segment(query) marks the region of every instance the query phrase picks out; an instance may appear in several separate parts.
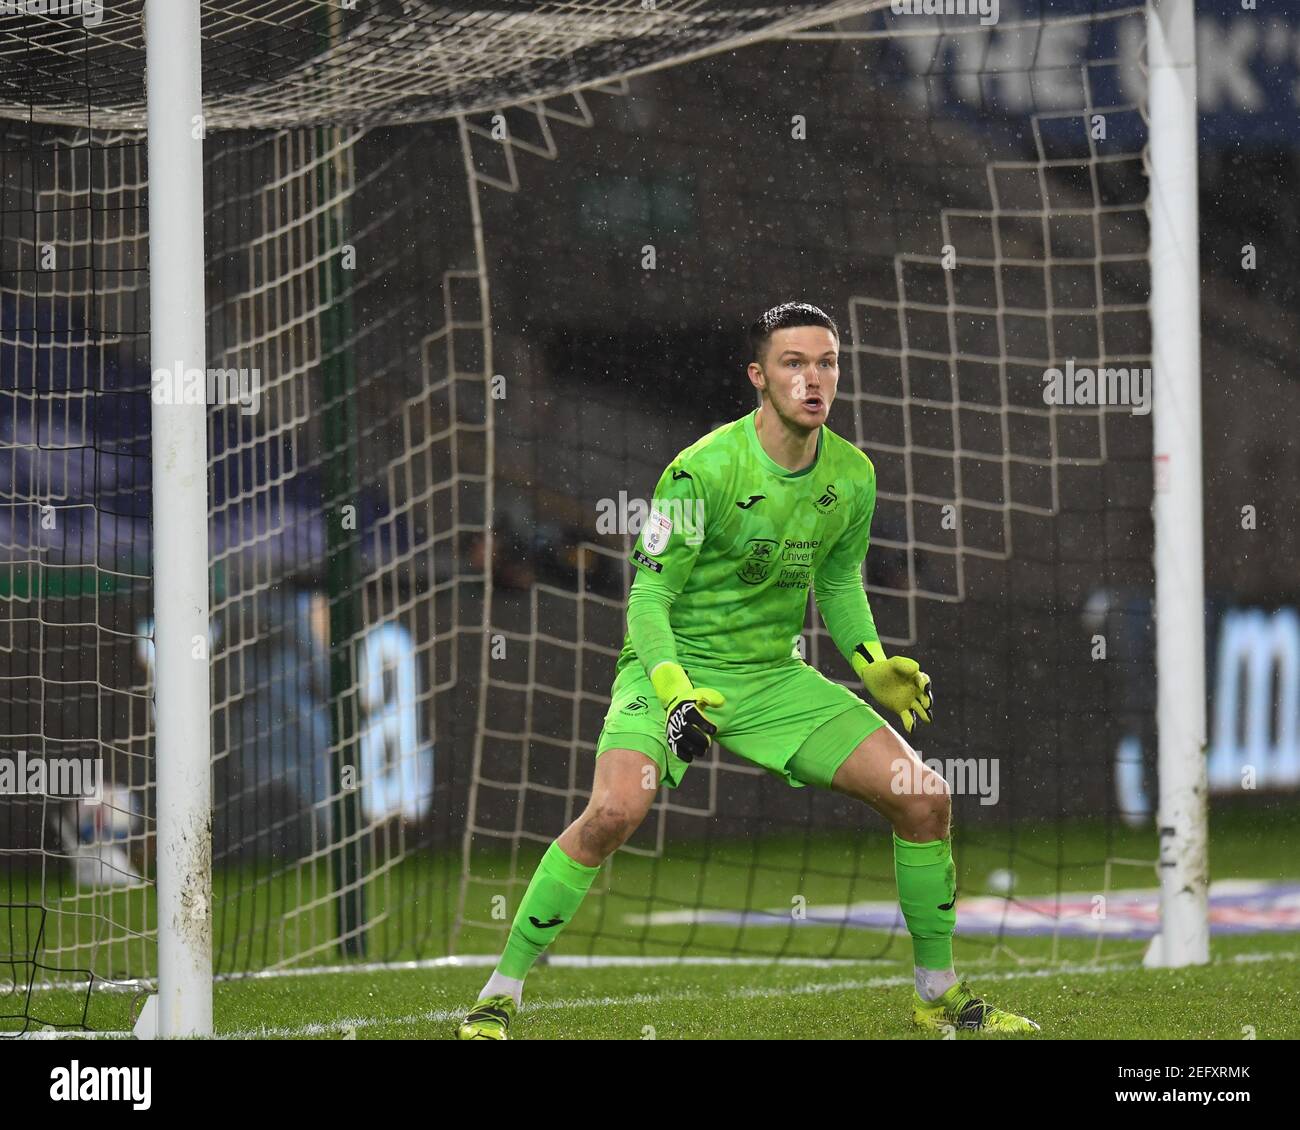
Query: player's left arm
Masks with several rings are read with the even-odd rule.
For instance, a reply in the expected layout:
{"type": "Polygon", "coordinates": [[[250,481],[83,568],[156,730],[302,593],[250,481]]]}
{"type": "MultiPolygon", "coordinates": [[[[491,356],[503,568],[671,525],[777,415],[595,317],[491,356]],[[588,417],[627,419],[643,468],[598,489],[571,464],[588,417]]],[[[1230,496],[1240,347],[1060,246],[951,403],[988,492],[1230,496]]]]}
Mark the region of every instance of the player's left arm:
{"type": "Polygon", "coordinates": [[[865,590],[862,568],[869,547],[870,529],[876,502],[876,483],[873,465],[864,458],[868,481],[853,519],[814,573],[814,595],[820,614],[838,650],[849,662],[871,695],[886,708],[898,713],[906,731],[911,732],[917,717],[929,723],[933,694],[929,679],[915,660],[902,656],[887,657],[881,644],[865,590]]]}

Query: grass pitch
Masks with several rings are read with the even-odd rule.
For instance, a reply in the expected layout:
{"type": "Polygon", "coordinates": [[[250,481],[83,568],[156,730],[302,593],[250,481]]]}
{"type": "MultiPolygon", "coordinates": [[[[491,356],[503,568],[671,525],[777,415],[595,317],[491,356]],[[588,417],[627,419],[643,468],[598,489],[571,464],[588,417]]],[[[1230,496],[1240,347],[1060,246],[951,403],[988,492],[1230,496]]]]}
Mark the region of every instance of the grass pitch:
{"type": "MultiPolygon", "coordinates": [[[[620,853],[546,963],[532,973],[515,1036],[525,1039],[853,1038],[880,1039],[939,1038],[910,1029],[911,952],[906,932],[796,923],[788,915],[769,926],[647,920],[645,913],[708,909],[776,911],[801,897],[810,908],[893,899],[892,852],[887,835],[866,834],[683,845],[660,859],[620,853]]],[[[991,1001],[1036,1019],[1044,1031],[1031,1039],[1268,1039],[1300,1037],[1300,933],[1214,934],[1209,966],[1174,971],[1142,969],[1145,941],[1057,936],[963,935],[959,897],[957,971],[991,1001]]],[[[218,981],[214,1003],[218,1035],[246,1039],[444,1039],[478,994],[508,923],[487,923],[487,898],[508,888],[512,913],[534,860],[516,860],[513,888],[501,887],[510,860],[477,859],[475,877],[499,882],[468,887],[465,907],[480,923],[461,931],[455,952],[482,956],[480,965],[448,961],[450,910],[460,886],[459,855],[408,859],[374,888],[372,908],[394,907],[371,931],[370,959],[411,963],[405,968],[336,965],[325,971],[218,981]]],[[[956,852],[962,895],[983,895],[989,872],[1010,866],[1016,872],[1015,898],[1155,887],[1152,831],[1095,825],[957,829],[956,852]]],[[[297,953],[301,965],[328,964],[335,909],[325,897],[287,923],[275,910],[303,899],[267,878],[250,885],[245,877],[231,887],[247,894],[218,903],[218,969],[238,971],[297,953]],[[241,922],[256,922],[256,933],[234,928],[241,922]]],[[[1211,879],[1300,880],[1300,825],[1293,802],[1218,812],[1211,814],[1211,879]]],[[[35,991],[29,1009],[40,1025],[79,1026],[86,997],[66,989],[35,991]]],[[[130,1027],[131,994],[96,991],[85,1014],[90,1028],[118,1032],[130,1027]]],[[[0,1029],[22,1027],[21,990],[4,994],[0,1029]]],[[[51,931],[72,957],[93,956],[51,931]]]]}
{"type": "MultiPolygon", "coordinates": [[[[937,1039],[910,1028],[911,960],[901,939],[890,957],[847,965],[674,966],[585,968],[542,966],[530,976],[525,1005],[516,1026],[516,1039],[937,1039]]],[[[1145,971],[1134,961],[1103,963],[989,961],[958,945],[958,968],[986,998],[1035,1018],[1044,1031],[1031,1039],[1191,1039],[1296,1038],[1300,1033],[1300,939],[1291,934],[1232,938],[1215,944],[1215,961],[1209,966],[1177,971],[1145,971]]],[[[214,1001],[220,1034],[238,1038],[447,1039],[484,982],[486,969],[448,969],[341,974],[220,985],[214,1001]]],[[[956,1039],[988,1039],[975,1034],[958,1033],[956,1039]]]]}

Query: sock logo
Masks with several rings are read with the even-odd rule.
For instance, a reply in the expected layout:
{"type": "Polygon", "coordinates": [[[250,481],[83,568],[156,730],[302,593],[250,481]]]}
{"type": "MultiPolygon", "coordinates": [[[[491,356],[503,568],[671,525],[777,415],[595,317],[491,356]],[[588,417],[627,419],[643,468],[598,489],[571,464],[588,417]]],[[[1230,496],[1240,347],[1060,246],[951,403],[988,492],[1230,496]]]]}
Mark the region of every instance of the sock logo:
{"type": "Polygon", "coordinates": [[[955,888],[954,889],[951,900],[945,904],[939,904],[938,909],[945,911],[951,910],[954,908],[956,899],[957,892],[955,888]]]}
{"type": "Polygon", "coordinates": [[[545,922],[539,921],[535,916],[529,916],[529,920],[534,927],[541,929],[547,929],[556,927],[563,924],[564,920],[558,916],[549,921],[545,922]]]}

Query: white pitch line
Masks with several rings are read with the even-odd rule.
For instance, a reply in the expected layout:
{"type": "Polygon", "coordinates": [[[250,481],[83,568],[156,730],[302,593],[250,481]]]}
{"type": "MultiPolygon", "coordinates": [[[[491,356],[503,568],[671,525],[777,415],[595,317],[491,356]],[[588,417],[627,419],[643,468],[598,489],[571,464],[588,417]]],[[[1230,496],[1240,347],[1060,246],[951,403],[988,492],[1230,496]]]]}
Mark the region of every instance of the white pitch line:
{"type": "MultiPolygon", "coordinates": [[[[865,965],[896,964],[898,959],[884,958],[825,958],[790,956],[717,956],[555,955],[544,959],[546,965],[555,968],[657,968],[703,966],[726,967],[776,967],[851,968],[865,965]]],[[[501,955],[495,953],[462,955],[391,962],[366,962],[341,965],[322,965],[219,974],[214,977],[215,985],[317,976],[442,970],[464,968],[495,968],[501,955]]],[[[104,993],[156,991],[156,981],[150,977],[130,980],[96,980],[95,991],[104,993]]],[[[1235,955],[1221,960],[1237,962],[1291,960],[1300,955],[1300,950],[1235,955]]],[[[41,981],[30,986],[33,992],[68,990],[85,991],[86,981],[41,981]]],[[[993,964],[998,958],[976,958],[963,963],[965,967],[993,964]]]]}
{"type": "MultiPolygon", "coordinates": [[[[426,1010],[398,1017],[351,1017],[290,1027],[268,1027],[219,1035],[222,1040],[243,1040],[265,1038],[301,1038],[336,1033],[346,1034],[372,1028],[447,1023],[462,1018],[465,1009],[426,1010]]],[[[910,974],[830,982],[812,982],[786,987],[742,987],[721,993],[722,999],[751,1000],[911,986],[915,981],[910,974]]],[[[592,1008],[619,1007],[716,998],[719,994],[688,990],[653,994],[642,993],[619,997],[612,996],[546,1000],[525,1005],[520,1014],[592,1008]]],[[[1005,982],[1061,976],[1077,977],[1143,970],[1139,962],[1108,965],[1060,965],[1047,968],[981,974],[981,981],[1005,982]]],[[[1249,953],[1237,955],[1212,964],[1236,964],[1299,960],[1300,951],[1280,951],[1276,953],[1249,953]]]]}
{"type": "MultiPolygon", "coordinates": [[[[829,968],[896,963],[894,958],[822,958],[791,956],[771,957],[711,956],[557,955],[544,959],[551,967],[572,968],[702,966],[806,966],[829,968]]],[[[273,969],[214,975],[214,984],[221,984],[329,975],[421,971],[463,968],[495,968],[500,959],[500,953],[451,956],[386,962],[381,961],[273,969]]],[[[131,980],[96,980],[96,992],[134,992],[156,990],[156,980],[151,977],[131,980]]],[[[32,991],[85,990],[86,981],[33,982],[32,991]]]]}

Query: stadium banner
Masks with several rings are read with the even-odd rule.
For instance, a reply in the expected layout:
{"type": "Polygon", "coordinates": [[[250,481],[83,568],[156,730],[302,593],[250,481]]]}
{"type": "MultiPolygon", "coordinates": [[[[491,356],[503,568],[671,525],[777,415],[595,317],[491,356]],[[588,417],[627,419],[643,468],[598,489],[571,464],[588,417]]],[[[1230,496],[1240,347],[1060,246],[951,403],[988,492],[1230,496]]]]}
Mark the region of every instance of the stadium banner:
{"type": "MultiPolygon", "coordinates": [[[[1068,64],[1082,55],[1096,59],[1120,58],[1125,63],[1091,69],[1092,103],[1098,106],[1140,103],[1147,82],[1141,66],[1146,32],[1140,11],[1093,21],[1060,19],[1042,28],[1036,21],[1041,6],[1034,0],[994,0],[986,15],[936,15],[929,0],[896,0],[875,15],[882,30],[927,20],[935,26],[933,35],[917,32],[887,38],[884,63],[900,82],[912,84],[919,102],[943,102],[952,114],[978,117],[988,124],[999,114],[1013,116],[1077,105],[1077,71],[1068,64]],[[990,73],[987,63],[990,52],[1006,64],[990,73]]],[[[1300,140],[1300,5],[1255,3],[1251,0],[1197,0],[1198,90],[1202,144],[1208,146],[1290,144],[1300,140]]],[[[1055,17],[1091,14],[1100,7],[1095,0],[1054,0],[1050,10],[1055,17]]],[[[959,6],[940,5],[946,12],[959,6]]]]}
{"type": "Polygon", "coordinates": [[[1217,651],[1211,660],[1214,674],[1209,716],[1208,782],[1212,793],[1226,794],[1252,790],[1300,790],[1300,610],[1287,606],[1271,612],[1256,608],[1235,608],[1224,611],[1217,625],[1217,651]]]}

